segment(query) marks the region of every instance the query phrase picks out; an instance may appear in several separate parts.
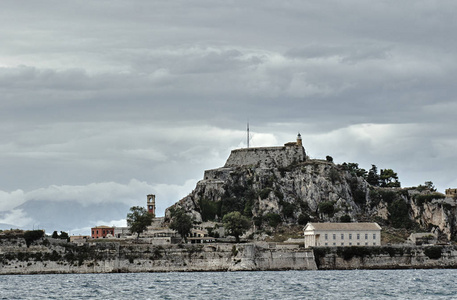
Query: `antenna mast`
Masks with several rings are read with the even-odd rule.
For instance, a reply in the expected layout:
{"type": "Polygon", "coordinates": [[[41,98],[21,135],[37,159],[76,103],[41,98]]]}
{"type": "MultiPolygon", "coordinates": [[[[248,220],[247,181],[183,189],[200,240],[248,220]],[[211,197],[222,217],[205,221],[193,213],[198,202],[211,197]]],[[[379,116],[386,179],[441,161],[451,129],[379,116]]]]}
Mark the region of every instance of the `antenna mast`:
{"type": "Polygon", "coordinates": [[[247,124],[247,148],[249,148],[249,121],[247,124]]]}

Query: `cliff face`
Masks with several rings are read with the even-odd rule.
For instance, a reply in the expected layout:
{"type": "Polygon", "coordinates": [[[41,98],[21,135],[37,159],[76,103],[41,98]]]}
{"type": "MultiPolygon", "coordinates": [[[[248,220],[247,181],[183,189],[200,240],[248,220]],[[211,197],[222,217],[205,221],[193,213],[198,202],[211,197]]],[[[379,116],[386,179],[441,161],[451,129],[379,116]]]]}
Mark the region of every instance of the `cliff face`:
{"type": "MultiPolygon", "coordinates": [[[[233,150],[224,167],[205,171],[203,180],[199,181],[192,192],[174,205],[184,208],[198,222],[222,218],[228,212],[236,210],[252,218],[257,226],[273,226],[279,222],[290,224],[305,224],[309,221],[329,221],[338,222],[342,218],[353,221],[362,221],[373,220],[385,225],[435,231],[448,239],[456,237],[456,204],[454,199],[446,198],[441,194],[432,192],[428,189],[402,188],[383,188],[371,186],[364,178],[360,177],[346,166],[323,160],[308,160],[302,146],[296,146],[246,149],[233,150]]],[[[170,216],[167,208],[166,219],[170,216]]]]}

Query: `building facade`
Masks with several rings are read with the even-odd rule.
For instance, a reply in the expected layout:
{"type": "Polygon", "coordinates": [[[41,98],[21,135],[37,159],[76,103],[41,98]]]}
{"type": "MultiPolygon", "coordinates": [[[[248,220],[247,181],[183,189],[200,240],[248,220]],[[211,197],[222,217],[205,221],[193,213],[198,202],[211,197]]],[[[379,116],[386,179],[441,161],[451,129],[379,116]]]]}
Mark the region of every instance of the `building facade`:
{"type": "Polygon", "coordinates": [[[335,246],[381,246],[381,227],[376,223],[308,223],[304,229],[305,248],[313,247],[326,246],[330,247],[335,246]]]}
{"type": "Polygon", "coordinates": [[[91,237],[94,238],[104,238],[108,236],[110,237],[114,237],[114,227],[104,226],[96,226],[98,227],[91,228],[91,237]]]}

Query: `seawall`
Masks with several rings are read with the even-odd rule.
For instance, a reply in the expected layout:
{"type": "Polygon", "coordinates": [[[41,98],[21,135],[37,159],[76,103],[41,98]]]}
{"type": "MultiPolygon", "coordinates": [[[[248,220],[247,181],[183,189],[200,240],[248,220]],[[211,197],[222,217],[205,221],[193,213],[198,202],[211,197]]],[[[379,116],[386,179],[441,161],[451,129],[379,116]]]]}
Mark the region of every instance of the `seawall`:
{"type": "Polygon", "coordinates": [[[416,246],[401,245],[397,246],[365,247],[318,247],[314,248],[314,253],[317,266],[319,270],[356,269],[403,269],[416,268],[420,269],[429,268],[457,268],[457,249],[453,246],[449,245],[435,246],[416,246]]]}
{"type": "Polygon", "coordinates": [[[57,273],[102,273],[125,272],[183,272],[206,271],[256,271],[279,270],[316,270],[355,269],[391,269],[414,268],[457,268],[457,247],[452,245],[436,246],[410,246],[406,245],[373,247],[316,247],[311,250],[300,247],[296,244],[289,245],[263,242],[235,244],[226,243],[171,245],[156,246],[146,243],[134,243],[123,241],[101,240],[103,241],[76,244],[50,239],[43,239],[27,247],[23,239],[1,240],[0,249],[0,274],[34,274],[57,273]]]}
{"type": "Polygon", "coordinates": [[[56,245],[40,245],[27,247],[0,247],[0,274],[32,274],[55,273],[100,273],[123,272],[160,272],[183,271],[239,271],[290,270],[313,270],[317,269],[312,251],[303,249],[294,245],[281,247],[277,247],[273,244],[211,244],[154,246],[150,244],[126,244],[103,242],[105,243],[89,243],[78,245],[71,243],[56,245]]]}

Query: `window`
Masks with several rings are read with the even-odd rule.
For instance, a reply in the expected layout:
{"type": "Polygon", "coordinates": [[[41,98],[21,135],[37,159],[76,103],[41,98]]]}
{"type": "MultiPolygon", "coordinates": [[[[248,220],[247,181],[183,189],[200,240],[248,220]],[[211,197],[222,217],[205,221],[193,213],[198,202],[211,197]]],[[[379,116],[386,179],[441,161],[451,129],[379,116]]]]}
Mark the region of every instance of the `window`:
{"type": "Polygon", "coordinates": [[[352,244],[350,241],[349,245],[351,246],[352,244]]]}
{"type": "Polygon", "coordinates": [[[328,246],[328,243],[326,241],[325,246],[328,246]]]}
{"type": "Polygon", "coordinates": [[[366,247],[368,244],[368,242],[365,242],[366,247]]]}
{"type": "Polygon", "coordinates": [[[368,238],[368,234],[366,232],[365,236],[365,240],[369,239],[368,238]]]}
{"type": "Polygon", "coordinates": [[[357,245],[360,245],[359,241],[358,243],[357,241],[357,245]]]}
{"type": "Polygon", "coordinates": [[[376,238],[376,234],[373,234],[373,240],[377,239],[376,238]]]}
{"type": "Polygon", "coordinates": [[[351,241],[352,237],[352,234],[349,234],[349,238],[351,241]]]}
{"type": "Polygon", "coordinates": [[[336,240],[336,234],[333,234],[333,240],[336,240]]]}
{"type": "Polygon", "coordinates": [[[358,232],[357,234],[357,240],[361,239],[360,238],[360,234],[358,232]]]}
{"type": "Polygon", "coordinates": [[[337,244],[334,242],[333,245],[334,246],[337,244]]]}
{"type": "Polygon", "coordinates": [[[344,240],[344,234],[341,234],[341,239],[344,240]]]}
{"type": "Polygon", "coordinates": [[[342,241],[341,246],[344,246],[344,242],[343,243],[342,241]]]}
{"type": "Polygon", "coordinates": [[[376,242],[374,242],[373,245],[376,245],[376,242]]]}
{"type": "Polygon", "coordinates": [[[325,234],[325,240],[328,240],[328,234],[325,234]]]}

